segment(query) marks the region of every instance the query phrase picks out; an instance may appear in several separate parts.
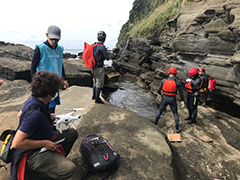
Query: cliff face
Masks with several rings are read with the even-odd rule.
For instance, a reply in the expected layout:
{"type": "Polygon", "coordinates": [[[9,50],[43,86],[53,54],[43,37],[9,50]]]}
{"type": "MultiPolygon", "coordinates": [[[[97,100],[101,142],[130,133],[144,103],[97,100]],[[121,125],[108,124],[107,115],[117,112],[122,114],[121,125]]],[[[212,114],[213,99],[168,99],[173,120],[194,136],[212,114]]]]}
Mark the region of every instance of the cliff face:
{"type": "Polygon", "coordinates": [[[202,1],[195,3],[190,3],[182,7],[176,16],[165,24],[165,30],[151,35],[134,38],[130,38],[126,40],[119,38],[117,46],[113,51],[114,67],[122,73],[129,72],[140,76],[144,82],[150,86],[153,93],[155,93],[160,81],[167,76],[167,71],[170,66],[175,66],[178,70],[177,77],[183,82],[188,77],[187,72],[193,67],[199,68],[204,67],[209,75],[216,78],[217,83],[216,90],[210,93],[210,100],[213,106],[221,104],[227,106],[231,103],[231,107],[240,104],[240,49],[239,45],[240,37],[240,3],[236,0],[222,1],[210,0],[208,1],[202,1]]]}

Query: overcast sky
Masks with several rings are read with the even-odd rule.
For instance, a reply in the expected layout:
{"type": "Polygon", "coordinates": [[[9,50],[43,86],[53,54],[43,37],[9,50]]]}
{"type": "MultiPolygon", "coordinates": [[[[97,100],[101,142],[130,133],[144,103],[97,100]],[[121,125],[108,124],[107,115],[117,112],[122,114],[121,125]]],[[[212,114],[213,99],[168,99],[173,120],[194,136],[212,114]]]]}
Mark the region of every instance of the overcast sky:
{"type": "Polygon", "coordinates": [[[104,30],[107,35],[105,45],[111,49],[115,47],[120,30],[123,24],[126,23],[129,17],[129,13],[132,8],[134,0],[58,0],[42,0],[38,1],[30,0],[0,0],[0,41],[23,44],[34,48],[36,44],[38,44],[46,40],[46,34],[48,26],[53,25],[57,25],[62,31],[62,37],[59,44],[64,46],[65,49],[83,49],[83,42],[94,43],[97,39],[97,34],[99,30],[104,30]]]}

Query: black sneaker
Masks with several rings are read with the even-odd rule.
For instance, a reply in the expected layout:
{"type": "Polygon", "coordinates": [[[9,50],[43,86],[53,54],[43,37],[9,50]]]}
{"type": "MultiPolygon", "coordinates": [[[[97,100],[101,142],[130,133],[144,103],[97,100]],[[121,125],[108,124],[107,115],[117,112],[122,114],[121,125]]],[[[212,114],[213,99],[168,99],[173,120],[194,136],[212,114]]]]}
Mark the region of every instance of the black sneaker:
{"type": "Polygon", "coordinates": [[[104,104],[104,102],[99,98],[100,99],[95,99],[95,103],[104,104]]]}
{"type": "Polygon", "coordinates": [[[180,133],[181,132],[181,128],[179,127],[176,128],[176,133],[180,133]]]}
{"type": "Polygon", "coordinates": [[[186,122],[189,124],[197,123],[196,122],[196,121],[191,120],[191,121],[186,122]]]}
{"type": "Polygon", "coordinates": [[[192,120],[192,118],[191,117],[187,117],[183,120],[189,121],[187,120],[192,120]]]}

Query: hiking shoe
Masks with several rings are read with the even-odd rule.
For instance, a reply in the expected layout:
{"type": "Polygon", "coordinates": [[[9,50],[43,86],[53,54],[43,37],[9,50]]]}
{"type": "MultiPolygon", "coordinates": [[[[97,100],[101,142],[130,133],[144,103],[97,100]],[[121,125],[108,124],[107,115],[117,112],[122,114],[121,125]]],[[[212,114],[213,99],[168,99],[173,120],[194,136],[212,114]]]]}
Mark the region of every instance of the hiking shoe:
{"type": "Polygon", "coordinates": [[[95,103],[104,104],[104,102],[99,98],[100,99],[95,99],[95,103]]]}
{"type": "Polygon", "coordinates": [[[197,122],[192,120],[186,123],[191,124],[196,123],[197,122]]]}
{"type": "Polygon", "coordinates": [[[92,100],[95,100],[95,96],[92,96],[92,100]]]}
{"type": "Polygon", "coordinates": [[[192,118],[188,116],[189,117],[187,117],[183,120],[189,121],[187,120],[192,120],[192,118]]]}
{"type": "Polygon", "coordinates": [[[180,133],[181,132],[181,128],[179,127],[176,128],[176,133],[180,133]]]}

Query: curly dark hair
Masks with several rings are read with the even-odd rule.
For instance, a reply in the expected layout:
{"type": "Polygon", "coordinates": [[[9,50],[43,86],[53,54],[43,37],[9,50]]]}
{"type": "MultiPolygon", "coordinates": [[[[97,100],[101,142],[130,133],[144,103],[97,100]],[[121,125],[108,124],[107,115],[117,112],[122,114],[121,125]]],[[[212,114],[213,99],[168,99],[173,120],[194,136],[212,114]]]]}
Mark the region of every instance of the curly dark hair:
{"type": "Polygon", "coordinates": [[[33,77],[31,84],[32,94],[36,97],[45,97],[48,95],[53,96],[58,92],[60,87],[63,85],[63,81],[62,77],[59,77],[56,73],[52,73],[45,71],[42,70],[34,74],[33,77]]]}

